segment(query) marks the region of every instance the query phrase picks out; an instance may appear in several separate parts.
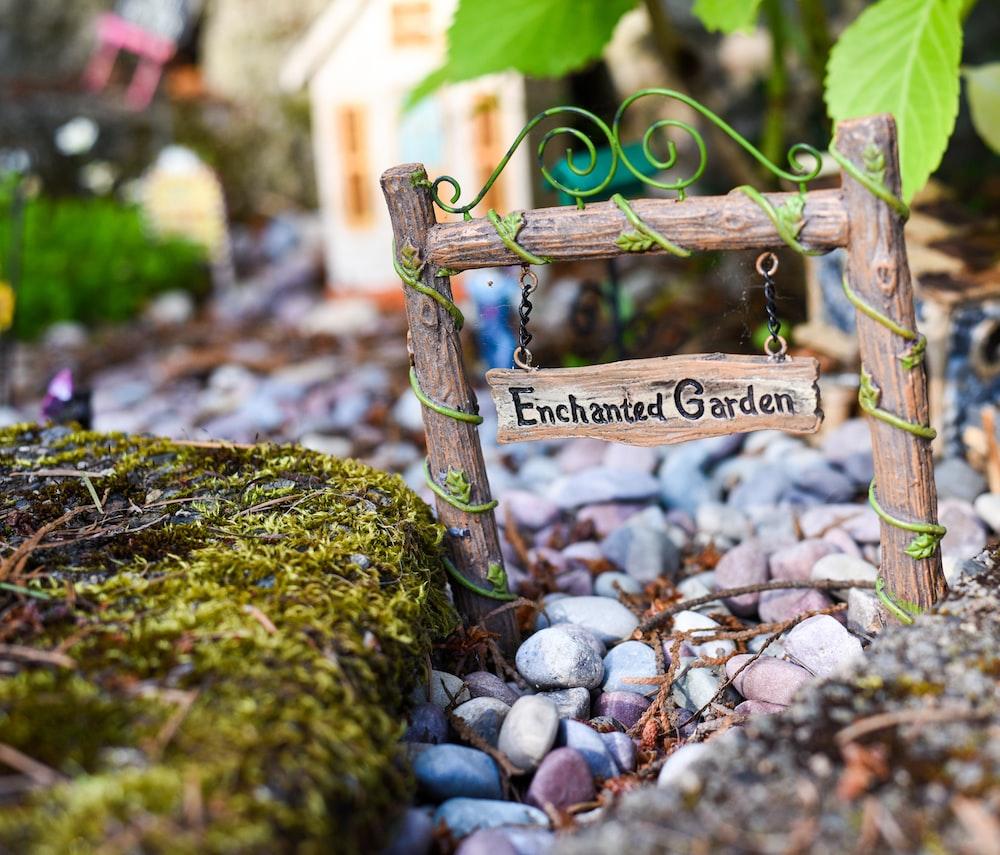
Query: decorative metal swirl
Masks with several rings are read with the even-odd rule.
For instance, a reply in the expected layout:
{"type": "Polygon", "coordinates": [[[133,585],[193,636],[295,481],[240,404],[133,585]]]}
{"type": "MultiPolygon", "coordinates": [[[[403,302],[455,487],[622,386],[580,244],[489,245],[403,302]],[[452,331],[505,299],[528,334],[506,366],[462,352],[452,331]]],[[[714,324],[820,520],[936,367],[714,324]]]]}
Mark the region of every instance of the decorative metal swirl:
{"type": "Polygon", "coordinates": [[[628,97],[618,109],[610,127],[594,113],[580,107],[566,106],[553,107],[538,113],[524,126],[476,196],[465,204],[458,204],[462,194],[458,180],[449,175],[438,176],[430,185],[430,193],[438,208],[471,219],[471,212],[485,197],[527,135],[542,121],[553,116],[566,113],[581,117],[594,124],[606,141],[611,157],[606,173],[596,185],[585,189],[570,187],[555,177],[545,162],[545,149],[554,138],[566,135],[583,146],[583,152],[566,148],[565,165],[572,174],[579,177],[590,176],[598,166],[598,144],[580,129],[564,125],[547,130],[539,143],[536,152],[539,169],[550,186],[574,199],[581,209],[587,200],[604,192],[612,181],[620,161],[635,179],[648,186],[676,192],[678,200],[686,199],[686,190],[704,174],[708,162],[707,149],[703,136],[692,124],[676,119],[659,119],[648,127],[642,137],[642,154],[647,164],[657,173],[667,172],[677,165],[679,155],[675,141],[663,135],[666,143],[666,158],[659,158],[651,147],[659,132],[676,128],[689,135],[698,153],[698,161],[691,175],[664,181],[646,174],[628,158],[621,136],[623,118],[629,107],[641,98],[656,96],[681,102],[697,112],[733,140],[776,177],[796,183],[801,192],[820,173],[823,155],[816,148],[805,143],[798,143],[790,147],[787,154],[789,168],[785,169],[774,163],[716,113],[685,94],[672,89],[650,88],[641,90],[628,97]],[[453,193],[448,201],[441,199],[439,187],[449,185],[453,193]],[[811,157],[811,165],[804,161],[811,157]]]}

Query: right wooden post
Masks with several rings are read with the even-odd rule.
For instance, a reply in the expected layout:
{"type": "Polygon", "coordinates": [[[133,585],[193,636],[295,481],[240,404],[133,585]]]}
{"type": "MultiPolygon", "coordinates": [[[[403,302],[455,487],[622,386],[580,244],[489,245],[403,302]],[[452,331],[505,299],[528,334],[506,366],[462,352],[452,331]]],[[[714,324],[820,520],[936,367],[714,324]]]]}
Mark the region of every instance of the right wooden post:
{"type": "MultiPolygon", "coordinates": [[[[842,190],[849,223],[847,279],[856,296],[904,329],[916,330],[912,286],[903,234],[903,220],[891,206],[846,172],[842,170],[842,190]]],[[[922,523],[937,523],[937,503],[931,441],[870,416],[877,500],[885,512],[899,520],[922,523]]],[[[923,363],[909,369],[899,358],[911,343],[859,310],[856,316],[861,361],[880,393],[878,407],[912,424],[929,425],[927,379],[923,363]]],[[[947,591],[939,547],[926,558],[915,558],[906,552],[914,533],[881,521],[881,576],[886,592],[897,601],[927,609],[947,591]]],[[[890,193],[901,197],[896,125],[891,115],[883,114],[839,123],[836,135],[836,148],[862,172],[875,175],[890,193]]]]}

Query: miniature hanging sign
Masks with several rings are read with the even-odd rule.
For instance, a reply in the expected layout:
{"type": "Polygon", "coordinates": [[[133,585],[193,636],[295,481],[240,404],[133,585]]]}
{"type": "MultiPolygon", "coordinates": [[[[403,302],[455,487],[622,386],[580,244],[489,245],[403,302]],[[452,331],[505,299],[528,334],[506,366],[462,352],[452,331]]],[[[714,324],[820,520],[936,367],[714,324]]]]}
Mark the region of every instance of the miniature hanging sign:
{"type": "Polygon", "coordinates": [[[800,433],[815,433],[822,420],[818,387],[819,365],[815,358],[795,357],[777,361],[769,357],[720,354],[699,354],[624,361],[598,366],[556,369],[494,369],[485,374],[498,412],[497,438],[500,443],[568,437],[589,437],[641,446],[670,444],[706,437],[769,429],[800,433]]]}

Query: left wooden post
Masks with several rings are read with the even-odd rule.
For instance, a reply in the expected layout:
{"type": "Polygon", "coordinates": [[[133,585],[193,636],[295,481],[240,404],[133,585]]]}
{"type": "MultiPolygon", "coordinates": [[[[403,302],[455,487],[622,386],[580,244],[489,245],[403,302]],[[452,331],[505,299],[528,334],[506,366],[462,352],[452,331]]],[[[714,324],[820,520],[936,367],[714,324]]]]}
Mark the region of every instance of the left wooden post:
{"type": "MultiPolygon", "coordinates": [[[[459,329],[453,316],[442,303],[401,283],[404,289],[410,357],[420,389],[435,404],[466,413],[476,413],[475,395],[466,375],[459,329]]],[[[404,251],[420,266],[419,281],[451,302],[452,298],[449,276],[437,276],[436,266],[425,262],[428,230],[437,222],[424,168],[421,164],[404,164],[389,169],[380,177],[392,224],[397,261],[402,260],[404,251]]],[[[453,418],[425,405],[423,411],[430,475],[442,489],[449,475],[469,484],[470,491],[464,504],[481,505],[490,502],[490,489],[476,425],[453,418]]],[[[439,520],[447,529],[447,548],[457,572],[477,587],[490,590],[504,564],[493,510],[471,514],[438,496],[436,503],[439,520]]],[[[477,623],[504,603],[479,594],[452,581],[453,596],[460,613],[470,623],[477,623]]],[[[512,654],[520,641],[513,609],[506,609],[485,621],[485,628],[496,634],[504,654],[512,654]]]]}

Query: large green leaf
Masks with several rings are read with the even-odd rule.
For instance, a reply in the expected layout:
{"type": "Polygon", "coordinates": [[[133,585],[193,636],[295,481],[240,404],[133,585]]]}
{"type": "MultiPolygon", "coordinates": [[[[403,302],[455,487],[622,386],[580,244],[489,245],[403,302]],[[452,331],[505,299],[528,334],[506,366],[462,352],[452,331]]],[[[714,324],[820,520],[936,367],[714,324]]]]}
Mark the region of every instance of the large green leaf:
{"type": "Polygon", "coordinates": [[[707,30],[729,33],[748,28],[754,24],[761,0],[696,0],[691,11],[701,20],[707,30]]]}
{"type": "Polygon", "coordinates": [[[972,121],[978,133],[985,143],[995,152],[1000,154],[1000,61],[975,67],[967,67],[963,70],[966,81],[966,91],[969,102],[972,121]]]}
{"type": "Polygon", "coordinates": [[[496,4],[479,0],[460,0],[448,36],[448,52],[445,64],[422,81],[409,96],[408,103],[413,104],[445,82],[456,82],[510,69],[535,77],[559,76],[576,69],[599,56],[622,15],[636,4],[636,0],[509,0],[496,4]]]}
{"type": "Polygon", "coordinates": [[[959,3],[954,0],[882,0],[866,9],[844,32],[831,53],[826,82],[826,103],[834,121],[891,111],[897,122],[904,199],[909,200],[938,166],[954,127],[959,97],[959,66],[962,44],[959,3]]]}

